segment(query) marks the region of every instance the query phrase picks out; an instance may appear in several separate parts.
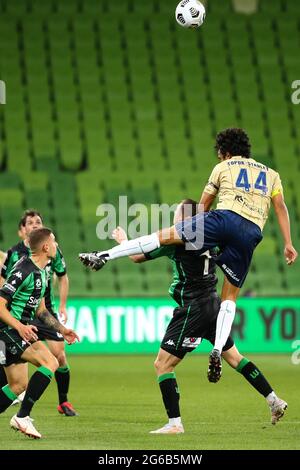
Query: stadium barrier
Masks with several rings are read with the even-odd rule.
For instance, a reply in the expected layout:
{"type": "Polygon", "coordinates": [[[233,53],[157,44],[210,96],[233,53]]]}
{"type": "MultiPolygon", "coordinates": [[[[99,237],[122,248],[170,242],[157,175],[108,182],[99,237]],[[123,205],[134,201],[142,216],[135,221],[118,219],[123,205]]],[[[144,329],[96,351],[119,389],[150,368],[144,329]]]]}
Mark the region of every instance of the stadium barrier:
{"type": "MultiPolygon", "coordinates": [[[[135,354],[156,353],[173,312],[174,304],[167,299],[85,299],[75,298],[68,301],[68,326],[75,329],[81,339],[80,343],[68,347],[68,353],[73,354],[135,354]]],[[[232,332],[237,345],[241,352],[264,353],[292,353],[299,342],[300,336],[300,298],[241,298],[238,302],[238,308],[232,332]]],[[[211,350],[211,346],[205,339],[197,349],[195,353],[203,353],[211,350]]],[[[197,341],[196,337],[191,341],[197,341]]]]}

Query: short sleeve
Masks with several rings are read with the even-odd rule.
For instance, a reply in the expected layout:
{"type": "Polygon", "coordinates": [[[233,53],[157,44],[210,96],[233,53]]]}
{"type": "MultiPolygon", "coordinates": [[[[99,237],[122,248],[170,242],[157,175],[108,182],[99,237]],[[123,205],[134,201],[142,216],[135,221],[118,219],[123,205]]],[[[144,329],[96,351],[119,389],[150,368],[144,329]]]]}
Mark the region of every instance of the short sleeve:
{"type": "Polygon", "coordinates": [[[64,258],[60,249],[58,247],[55,259],[52,262],[51,267],[58,277],[64,276],[66,273],[66,264],[64,258]]]}
{"type": "Polygon", "coordinates": [[[277,173],[276,172],[274,179],[272,188],[271,197],[272,198],[277,195],[279,194],[283,194],[283,189],[280,177],[281,176],[277,173]]]}
{"type": "Polygon", "coordinates": [[[218,193],[220,185],[220,168],[218,164],[213,170],[210,176],[207,184],[204,189],[204,192],[214,195],[215,195],[218,193]]]}

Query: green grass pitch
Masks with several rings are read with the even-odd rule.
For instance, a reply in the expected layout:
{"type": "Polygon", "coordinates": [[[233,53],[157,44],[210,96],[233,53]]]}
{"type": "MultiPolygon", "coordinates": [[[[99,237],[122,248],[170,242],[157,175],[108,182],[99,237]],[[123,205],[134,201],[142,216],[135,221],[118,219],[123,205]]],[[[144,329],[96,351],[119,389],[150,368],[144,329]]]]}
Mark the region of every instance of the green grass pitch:
{"type": "Polygon", "coordinates": [[[221,381],[217,384],[209,384],[206,378],[207,356],[190,355],[177,367],[177,378],[181,394],[181,411],[186,433],[182,435],[150,435],[149,431],[162,426],[167,422],[153,368],[154,356],[90,356],[70,357],[72,376],[70,399],[80,414],[79,418],[69,418],[59,415],[56,410],[56,383],[52,383],[32,413],[37,428],[43,435],[43,439],[38,441],[31,440],[9,428],[9,420],[17,409],[11,408],[0,416],[0,449],[95,449],[99,450],[124,449],[158,450],[211,449],[299,449],[300,420],[299,401],[300,366],[293,365],[289,356],[248,355],[264,373],[279,396],[288,401],[289,407],[283,420],[275,426],[271,426],[269,409],[265,401],[246,381],[243,377],[225,365],[221,381]]]}

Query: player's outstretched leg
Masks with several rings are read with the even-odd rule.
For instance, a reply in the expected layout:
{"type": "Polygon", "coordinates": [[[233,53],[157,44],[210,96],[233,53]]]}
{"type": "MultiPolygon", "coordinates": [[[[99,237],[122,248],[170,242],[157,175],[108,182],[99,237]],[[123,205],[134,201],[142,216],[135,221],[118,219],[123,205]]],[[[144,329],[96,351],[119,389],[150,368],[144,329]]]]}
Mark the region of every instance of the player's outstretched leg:
{"type": "Polygon", "coordinates": [[[175,227],[173,226],[155,233],[130,240],[125,240],[120,244],[106,251],[100,252],[95,251],[90,253],[80,253],[79,256],[80,261],[86,266],[96,271],[100,270],[108,261],[122,257],[124,257],[148,253],[163,245],[176,244],[184,244],[177,233],[175,227]]]}

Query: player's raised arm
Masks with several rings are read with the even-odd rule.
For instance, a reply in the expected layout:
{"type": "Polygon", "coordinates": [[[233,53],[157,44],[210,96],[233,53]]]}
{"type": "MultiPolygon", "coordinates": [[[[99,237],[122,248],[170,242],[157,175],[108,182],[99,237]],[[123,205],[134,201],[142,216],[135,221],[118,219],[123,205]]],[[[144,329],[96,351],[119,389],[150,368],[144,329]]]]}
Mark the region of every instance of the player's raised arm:
{"type": "Polygon", "coordinates": [[[272,197],[272,201],[278,221],[280,227],[284,242],[284,254],[287,264],[289,265],[293,264],[298,256],[297,252],[293,246],[291,236],[290,226],[290,222],[288,210],[283,197],[282,193],[278,193],[272,197]]]}
{"type": "Polygon", "coordinates": [[[205,191],[203,191],[199,204],[199,206],[198,211],[203,205],[204,212],[208,212],[210,209],[215,199],[215,195],[210,194],[205,191]]]}
{"type": "Polygon", "coordinates": [[[219,165],[216,165],[211,174],[202,194],[201,198],[199,202],[199,206],[198,211],[202,211],[204,208],[204,212],[205,212],[209,211],[214,201],[216,196],[218,193],[220,185],[220,172],[219,165]]]}

